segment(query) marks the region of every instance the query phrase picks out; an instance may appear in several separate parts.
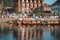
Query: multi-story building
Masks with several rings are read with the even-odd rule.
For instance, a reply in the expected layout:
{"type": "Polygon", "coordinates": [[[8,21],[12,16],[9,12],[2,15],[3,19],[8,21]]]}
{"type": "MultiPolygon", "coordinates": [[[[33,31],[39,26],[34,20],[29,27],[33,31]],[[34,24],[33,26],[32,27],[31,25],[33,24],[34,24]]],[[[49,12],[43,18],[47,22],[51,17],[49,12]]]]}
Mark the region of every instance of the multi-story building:
{"type": "Polygon", "coordinates": [[[44,0],[18,0],[18,12],[27,13],[31,12],[36,8],[40,7],[41,9],[41,5],[44,6],[44,0]]]}
{"type": "Polygon", "coordinates": [[[47,4],[44,4],[44,11],[51,11],[51,6],[47,4]]]}
{"type": "Polygon", "coordinates": [[[56,2],[51,5],[51,10],[53,13],[57,13],[60,17],[60,0],[57,0],[56,2]]]}
{"type": "MultiPolygon", "coordinates": [[[[34,12],[32,11],[36,8],[41,8],[42,7],[43,9],[44,4],[44,0],[8,0],[10,1],[6,0],[3,0],[4,6],[4,7],[8,8],[6,7],[13,7],[14,6],[19,8],[17,9],[19,13],[22,12],[20,13],[25,13],[34,12]],[[41,5],[42,5],[42,6],[41,7],[41,5]]],[[[2,0],[0,2],[1,3],[2,0]]]]}

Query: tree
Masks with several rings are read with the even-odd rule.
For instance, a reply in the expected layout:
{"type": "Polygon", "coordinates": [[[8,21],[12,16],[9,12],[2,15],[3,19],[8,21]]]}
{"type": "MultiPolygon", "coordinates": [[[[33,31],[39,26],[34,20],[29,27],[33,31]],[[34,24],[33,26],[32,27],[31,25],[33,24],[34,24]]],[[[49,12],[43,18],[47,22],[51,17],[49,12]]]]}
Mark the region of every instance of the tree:
{"type": "Polygon", "coordinates": [[[41,14],[40,13],[40,8],[36,8],[33,12],[37,15],[41,14]]]}
{"type": "Polygon", "coordinates": [[[6,0],[3,0],[5,8],[6,7],[9,6],[7,7],[12,7],[13,5],[13,0],[8,0],[10,1],[6,0]]]}

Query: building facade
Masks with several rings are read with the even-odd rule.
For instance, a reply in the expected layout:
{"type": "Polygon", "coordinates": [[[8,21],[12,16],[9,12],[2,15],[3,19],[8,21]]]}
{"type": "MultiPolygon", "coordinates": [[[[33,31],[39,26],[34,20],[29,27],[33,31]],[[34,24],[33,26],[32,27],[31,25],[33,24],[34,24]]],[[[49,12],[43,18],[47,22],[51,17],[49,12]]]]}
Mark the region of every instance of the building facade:
{"type": "Polygon", "coordinates": [[[28,13],[31,12],[36,8],[38,8],[42,6],[40,5],[44,6],[44,0],[18,0],[18,12],[24,13],[28,13]]]}
{"type": "Polygon", "coordinates": [[[47,4],[44,4],[44,11],[51,11],[51,6],[47,4]]]}
{"type": "MultiPolygon", "coordinates": [[[[25,13],[34,12],[32,11],[36,8],[41,8],[42,7],[43,9],[44,5],[44,0],[8,0],[10,1],[6,0],[3,0],[3,4],[5,8],[9,8],[14,6],[18,8],[19,9],[17,9],[19,13],[25,13]]],[[[2,0],[0,0],[0,5],[2,2],[2,0]]]]}
{"type": "Polygon", "coordinates": [[[57,13],[60,17],[60,0],[58,0],[53,4],[51,6],[51,10],[53,13],[57,13]]]}

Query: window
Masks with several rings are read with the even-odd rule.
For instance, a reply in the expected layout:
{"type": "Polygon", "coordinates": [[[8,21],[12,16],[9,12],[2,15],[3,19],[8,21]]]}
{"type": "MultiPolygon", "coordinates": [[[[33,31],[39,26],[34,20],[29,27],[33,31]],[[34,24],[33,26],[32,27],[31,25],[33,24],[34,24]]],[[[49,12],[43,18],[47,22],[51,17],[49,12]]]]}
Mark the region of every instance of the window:
{"type": "Polygon", "coordinates": [[[21,1],[24,2],[24,0],[21,1]]]}
{"type": "Polygon", "coordinates": [[[25,4],[22,5],[25,6],[25,4]]]}
{"type": "Polygon", "coordinates": [[[28,1],[29,0],[25,1],[28,2],[28,1]]]}

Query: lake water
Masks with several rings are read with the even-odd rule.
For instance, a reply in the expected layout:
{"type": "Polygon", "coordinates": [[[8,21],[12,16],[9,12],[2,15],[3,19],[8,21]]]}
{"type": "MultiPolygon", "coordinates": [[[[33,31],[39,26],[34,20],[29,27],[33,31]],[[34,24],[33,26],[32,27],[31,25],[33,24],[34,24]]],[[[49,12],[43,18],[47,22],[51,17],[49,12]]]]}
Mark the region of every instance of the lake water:
{"type": "MultiPolygon", "coordinates": [[[[36,27],[36,28],[38,27],[43,30],[40,32],[40,36],[36,38],[38,39],[32,38],[33,39],[28,38],[28,40],[56,40],[60,40],[60,26],[58,25],[31,25],[33,26],[30,25],[26,26],[28,25],[24,26],[26,25],[21,25],[29,28],[32,27],[30,28],[36,27]],[[39,39],[39,38],[40,38],[41,39],[39,39]]],[[[15,34],[14,36],[13,30],[10,29],[6,27],[7,28],[4,28],[3,32],[1,28],[0,29],[0,40],[18,40],[18,39],[18,35],[17,38],[15,34]]],[[[19,39],[19,40],[23,40],[24,39],[19,39]]],[[[25,38],[24,40],[26,40],[25,38]]]]}

